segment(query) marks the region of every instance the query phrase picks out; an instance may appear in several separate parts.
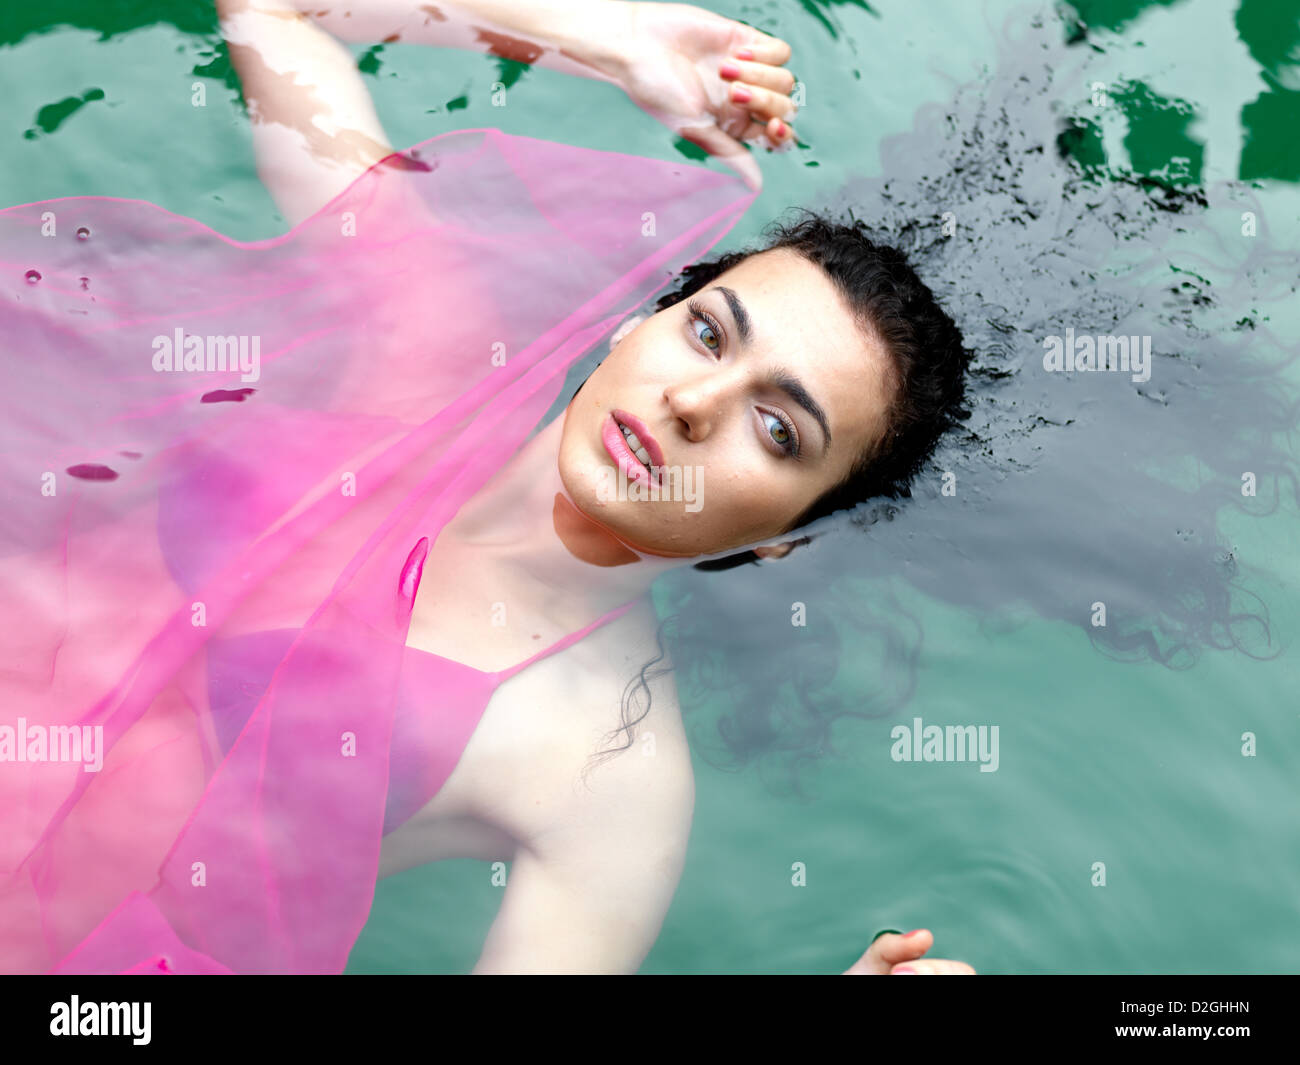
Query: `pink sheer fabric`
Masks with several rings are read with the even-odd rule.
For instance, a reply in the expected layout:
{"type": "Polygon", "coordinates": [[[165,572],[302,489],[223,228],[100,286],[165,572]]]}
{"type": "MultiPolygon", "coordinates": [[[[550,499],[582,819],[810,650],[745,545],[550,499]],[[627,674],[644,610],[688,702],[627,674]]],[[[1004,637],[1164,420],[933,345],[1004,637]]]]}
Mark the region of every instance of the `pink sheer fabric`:
{"type": "Polygon", "coordinates": [[[396,693],[422,558],[441,528],[526,439],[559,396],[566,370],[607,337],[617,323],[724,236],[754,198],[738,179],[718,171],[476,129],[440,135],[376,167],[286,236],[243,244],[144,202],[88,197],[29,204],[0,212],[0,325],[7,375],[0,401],[0,629],[4,634],[0,700],[0,965],[5,972],[340,973],[371,906],[382,834],[396,693]],[[209,699],[208,646],[220,641],[227,659],[248,634],[288,628],[295,633],[229,750],[218,738],[209,699]],[[89,769],[96,726],[102,728],[102,766],[89,769]],[[217,362],[243,343],[243,363],[217,362]]]}

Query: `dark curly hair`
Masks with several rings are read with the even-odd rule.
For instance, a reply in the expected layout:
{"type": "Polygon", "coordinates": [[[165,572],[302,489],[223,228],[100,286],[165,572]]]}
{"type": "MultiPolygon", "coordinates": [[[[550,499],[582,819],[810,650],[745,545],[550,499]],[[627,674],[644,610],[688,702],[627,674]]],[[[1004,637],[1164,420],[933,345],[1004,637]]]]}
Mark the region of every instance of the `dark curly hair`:
{"type": "MultiPolygon", "coordinates": [[[[845,224],[808,209],[796,209],[802,217],[791,223],[774,222],[767,227],[768,241],[760,248],[729,253],[707,262],[684,268],[677,288],[658,299],[655,310],[662,311],[686,299],[753,255],[786,248],[821,267],[851,308],[863,333],[883,341],[894,371],[895,390],[888,408],[886,429],[881,438],[861,454],[844,479],[791,519],[784,532],[796,530],[832,513],[878,497],[896,498],[906,494],[910,483],[931,456],[942,434],[969,414],[964,408],[966,373],[971,358],[958,329],[899,250],[872,240],[860,219],[845,224]]],[[[699,569],[716,570],[757,561],[752,550],[696,564],[699,569]]]]}

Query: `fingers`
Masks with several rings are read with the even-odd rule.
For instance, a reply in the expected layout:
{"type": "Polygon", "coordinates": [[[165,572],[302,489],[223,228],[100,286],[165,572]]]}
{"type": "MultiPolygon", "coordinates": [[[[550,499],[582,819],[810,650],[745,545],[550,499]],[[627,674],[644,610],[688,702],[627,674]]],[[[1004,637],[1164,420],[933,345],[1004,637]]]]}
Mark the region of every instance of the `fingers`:
{"type": "Polygon", "coordinates": [[[722,63],[718,71],[724,80],[742,82],[752,86],[762,87],[787,96],[793,91],[796,81],[794,74],[783,67],[732,59],[722,63]]]}
{"type": "Polygon", "coordinates": [[[776,148],[788,145],[794,141],[794,133],[788,124],[797,113],[797,108],[789,96],[796,82],[792,73],[784,69],[759,63],[728,59],[719,65],[719,75],[726,82],[730,82],[729,99],[735,106],[747,108],[753,120],[739,139],[746,141],[763,140],[766,146],[776,148]]]}
{"type": "Polygon", "coordinates": [[[737,81],[731,84],[728,97],[733,104],[747,108],[756,119],[765,123],[774,117],[791,121],[798,110],[789,97],[761,87],[737,81]]]}
{"type": "Polygon", "coordinates": [[[776,148],[787,148],[794,143],[794,131],[790,126],[780,119],[772,118],[763,130],[771,147],[776,148]]]}
{"type": "Polygon", "coordinates": [[[779,151],[789,148],[793,141],[793,129],[778,119],[773,118],[766,125],[750,119],[742,132],[737,132],[731,127],[727,127],[727,132],[743,143],[774,151],[779,151]]]}
{"type": "Polygon", "coordinates": [[[969,964],[953,960],[920,957],[933,946],[933,936],[927,929],[919,929],[904,935],[889,933],[882,934],[874,941],[866,952],[844,975],[977,975],[969,964]]]}
{"type": "Polygon", "coordinates": [[[919,929],[904,935],[889,933],[881,936],[871,945],[871,950],[884,966],[889,967],[918,959],[933,946],[933,937],[929,930],[919,929]]]}
{"type": "Polygon", "coordinates": [[[888,968],[889,975],[975,975],[975,970],[966,963],[945,959],[921,958],[933,945],[933,937],[929,930],[919,929],[905,935],[884,934],[873,945],[880,959],[888,968]]]}
{"type": "Polygon", "coordinates": [[[790,60],[791,48],[789,44],[780,39],[750,28],[748,38],[739,45],[734,53],[738,59],[779,66],[790,60]]]}
{"type": "Polygon", "coordinates": [[[905,935],[886,933],[878,936],[862,956],[845,974],[850,975],[888,975],[893,966],[913,961],[926,952],[934,942],[929,930],[915,930],[905,935]]]}
{"type": "Polygon", "coordinates": [[[896,965],[891,970],[891,975],[976,975],[975,971],[970,965],[957,961],[942,959],[924,959],[896,965]]]}

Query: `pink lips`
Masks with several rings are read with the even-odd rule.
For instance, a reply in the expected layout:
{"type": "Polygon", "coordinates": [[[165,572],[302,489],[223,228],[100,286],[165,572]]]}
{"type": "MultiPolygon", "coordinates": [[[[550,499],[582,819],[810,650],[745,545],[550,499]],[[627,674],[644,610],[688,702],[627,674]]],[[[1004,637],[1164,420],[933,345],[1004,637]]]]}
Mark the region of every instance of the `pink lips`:
{"type": "Polygon", "coordinates": [[[625,425],[634,433],[650,457],[650,467],[663,467],[663,452],[643,422],[621,410],[613,410],[602,430],[602,441],[606,450],[626,476],[648,486],[651,482],[651,474],[629,448],[620,426],[625,425]]]}

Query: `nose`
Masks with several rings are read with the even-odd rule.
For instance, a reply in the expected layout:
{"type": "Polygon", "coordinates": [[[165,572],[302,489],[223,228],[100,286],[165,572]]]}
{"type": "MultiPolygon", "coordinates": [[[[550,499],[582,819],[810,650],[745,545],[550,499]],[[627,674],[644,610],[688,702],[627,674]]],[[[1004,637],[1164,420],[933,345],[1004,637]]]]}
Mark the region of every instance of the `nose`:
{"type": "Polygon", "coordinates": [[[687,439],[695,443],[704,439],[717,429],[725,413],[728,402],[737,385],[731,375],[723,371],[716,371],[681,380],[665,387],[663,396],[673,417],[680,425],[687,439]]]}

